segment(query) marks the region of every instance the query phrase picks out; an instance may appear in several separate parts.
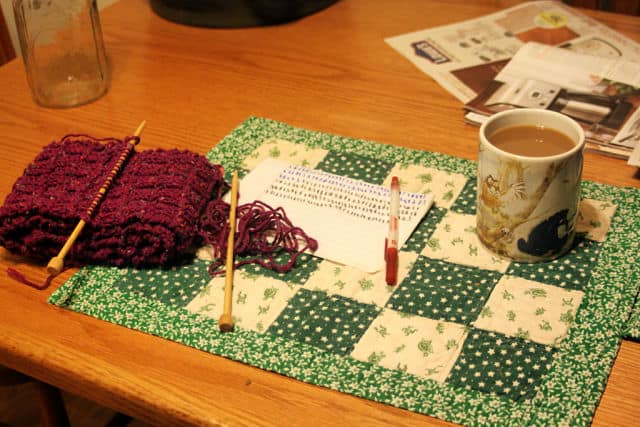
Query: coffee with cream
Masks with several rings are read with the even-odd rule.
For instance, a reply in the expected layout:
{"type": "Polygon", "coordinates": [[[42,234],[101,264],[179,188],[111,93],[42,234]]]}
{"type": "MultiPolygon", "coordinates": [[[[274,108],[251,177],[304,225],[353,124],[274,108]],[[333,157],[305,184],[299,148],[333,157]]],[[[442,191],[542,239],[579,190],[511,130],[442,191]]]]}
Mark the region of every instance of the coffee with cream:
{"type": "Polygon", "coordinates": [[[552,156],[564,153],[575,147],[575,143],[569,136],[562,132],[552,128],[544,126],[526,125],[517,125],[498,129],[488,136],[489,142],[497,148],[504,151],[521,156],[532,157],[543,157],[552,156]]]}

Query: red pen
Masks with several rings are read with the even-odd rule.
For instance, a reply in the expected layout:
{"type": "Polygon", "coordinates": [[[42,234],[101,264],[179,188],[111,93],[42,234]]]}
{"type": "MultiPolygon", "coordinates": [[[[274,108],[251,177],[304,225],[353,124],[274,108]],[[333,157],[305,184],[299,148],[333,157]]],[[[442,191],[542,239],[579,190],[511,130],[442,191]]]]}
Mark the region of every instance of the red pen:
{"type": "Polygon", "coordinates": [[[397,281],[398,265],[398,227],[400,203],[400,188],[397,176],[393,176],[390,189],[390,214],[388,235],[385,244],[386,283],[391,286],[396,285],[397,281]]]}

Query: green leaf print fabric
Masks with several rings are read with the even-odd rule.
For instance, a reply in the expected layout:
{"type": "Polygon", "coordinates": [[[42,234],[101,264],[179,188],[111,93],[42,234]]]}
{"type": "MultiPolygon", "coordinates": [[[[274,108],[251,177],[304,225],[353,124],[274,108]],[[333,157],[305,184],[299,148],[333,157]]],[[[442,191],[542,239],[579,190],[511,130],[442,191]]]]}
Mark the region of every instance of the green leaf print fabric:
{"type": "Polygon", "coordinates": [[[145,270],[85,267],[50,296],[51,303],[296,379],[464,425],[589,425],[625,332],[638,337],[640,314],[635,300],[639,287],[636,261],[640,239],[640,190],[583,182],[577,242],[568,254],[552,262],[533,264],[515,263],[486,251],[475,235],[476,164],[459,158],[300,129],[268,119],[253,117],[244,122],[208,153],[209,161],[222,164],[229,175],[236,168],[242,177],[266,157],[388,186],[392,176],[398,176],[404,191],[432,193],[436,202],[399,252],[398,286],[386,286],[383,272],[370,273],[305,254],[290,273],[275,273],[254,265],[243,266],[235,272],[233,302],[236,332],[221,334],[216,323],[222,309],[224,277],[208,277],[209,251],[202,247],[193,263],[167,270],[145,270]]]}

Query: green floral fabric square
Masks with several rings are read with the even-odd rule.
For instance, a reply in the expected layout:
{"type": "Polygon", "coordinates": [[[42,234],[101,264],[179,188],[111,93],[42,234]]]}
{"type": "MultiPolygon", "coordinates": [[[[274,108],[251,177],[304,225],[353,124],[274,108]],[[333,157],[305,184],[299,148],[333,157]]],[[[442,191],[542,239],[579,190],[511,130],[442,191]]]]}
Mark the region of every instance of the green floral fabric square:
{"type": "Polygon", "coordinates": [[[120,279],[112,283],[114,287],[125,292],[131,292],[169,304],[177,306],[186,306],[211,280],[208,270],[209,262],[204,260],[195,259],[192,263],[165,269],[139,269],[129,268],[115,270],[120,273],[120,279]]]}
{"type": "Polygon", "coordinates": [[[414,231],[401,249],[418,253],[424,250],[430,237],[436,228],[437,225],[442,219],[448,210],[445,209],[432,206],[425,216],[420,222],[414,231]]]}
{"type": "Polygon", "coordinates": [[[535,281],[558,286],[563,288],[579,290],[584,290],[591,276],[591,272],[597,262],[599,250],[601,244],[597,242],[578,237],[574,246],[568,253],[561,257],[552,261],[543,263],[528,263],[512,262],[507,271],[507,274],[516,276],[535,281]]]}
{"type": "MultiPolygon", "coordinates": [[[[261,277],[267,277],[280,280],[290,284],[304,284],[312,273],[317,269],[319,264],[323,262],[322,259],[307,253],[302,253],[297,259],[292,269],[285,272],[280,272],[266,268],[257,263],[244,264],[236,269],[244,275],[248,277],[253,277],[257,280],[261,277]]],[[[211,264],[214,259],[211,246],[206,246],[199,249],[196,254],[197,258],[211,264]]],[[[290,256],[284,251],[280,251],[274,258],[275,262],[279,265],[284,265],[290,260],[290,256]]],[[[236,256],[235,261],[236,263],[255,259],[258,255],[252,254],[250,255],[236,256]]],[[[217,271],[223,271],[226,266],[220,265],[217,271]]]]}
{"type": "Polygon", "coordinates": [[[382,184],[384,180],[388,175],[393,165],[392,163],[382,160],[346,152],[340,153],[333,151],[329,151],[323,159],[317,164],[316,169],[337,175],[344,176],[364,181],[373,184],[382,184]]]}
{"type": "Polygon", "coordinates": [[[482,270],[449,263],[420,256],[414,264],[413,268],[388,301],[387,307],[402,312],[440,320],[469,324],[475,320],[501,275],[497,272],[488,270],[482,270]]]}
{"type": "Polygon", "coordinates": [[[537,382],[544,376],[551,366],[556,351],[553,347],[534,343],[523,339],[510,337],[497,333],[485,331],[478,329],[471,329],[463,346],[462,351],[447,380],[448,384],[469,390],[477,390],[482,392],[505,397],[517,401],[529,400],[535,395],[537,382]]]}
{"type": "MultiPolygon", "coordinates": [[[[294,267],[290,271],[284,272],[278,272],[274,270],[267,269],[257,264],[247,264],[238,268],[248,276],[254,276],[257,280],[261,277],[267,277],[277,279],[287,283],[296,284],[303,284],[307,282],[310,276],[318,267],[323,261],[322,259],[306,253],[302,253],[298,258],[294,267]]],[[[288,254],[281,252],[275,259],[278,264],[285,264],[289,259],[288,254]]]]}
{"type": "Polygon", "coordinates": [[[475,215],[476,211],[477,197],[477,180],[475,177],[468,180],[465,185],[460,194],[456,199],[452,206],[451,205],[451,210],[458,213],[469,214],[475,215]]]}
{"type": "Polygon", "coordinates": [[[269,328],[268,333],[280,337],[291,339],[342,355],[347,355],[352,351],[356,343],[381,310],[378,306],[360,303],[337,295],[329,295],[320,291],[309,291],[305,289],[300,289],[289,302],[287,306],[269,328]]]}

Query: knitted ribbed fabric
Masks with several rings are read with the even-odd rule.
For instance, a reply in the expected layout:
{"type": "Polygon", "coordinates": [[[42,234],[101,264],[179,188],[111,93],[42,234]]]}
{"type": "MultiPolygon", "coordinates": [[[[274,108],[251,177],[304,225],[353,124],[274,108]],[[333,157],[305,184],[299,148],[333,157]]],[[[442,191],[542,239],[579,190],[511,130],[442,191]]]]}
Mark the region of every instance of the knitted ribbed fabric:
{"type": "Polygon", "coordinates": [[[152,150],[132,152],[90,219],[85,216],[88,208],[126,146],[126,141],[111,139],[98,140],[84,135],[69,135],[60,141],[49,144],[26,169],[14,185],[0,210],[0,244],[13,253],[37,259],[47,260],[56,255],[81,218],[88,222],[66,259],[67,265],[96,264],[142,267],[167,266],[192,255],[203,242],[198,231],[200,215],[210,201],[221,197],[224,187],[221,167],[212,165],[204,157],[192,152],[175,150],[152,150]]]}

